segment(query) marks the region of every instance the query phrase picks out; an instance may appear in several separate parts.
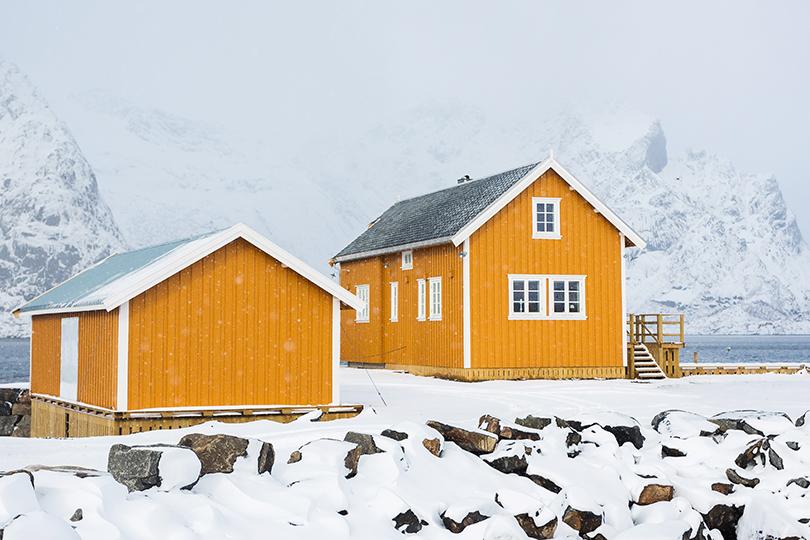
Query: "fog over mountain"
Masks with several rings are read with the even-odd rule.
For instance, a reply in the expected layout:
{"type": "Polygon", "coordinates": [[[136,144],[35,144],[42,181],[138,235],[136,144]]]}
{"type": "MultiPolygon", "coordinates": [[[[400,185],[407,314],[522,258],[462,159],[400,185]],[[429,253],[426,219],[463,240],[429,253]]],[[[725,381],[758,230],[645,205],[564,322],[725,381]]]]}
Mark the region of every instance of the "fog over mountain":
{"type": "MultiPolygon", "coordinates": [[[[6,62],[0,94],[0,144],[1,178],[11,178],[15,196],[2,199],[2,223],[9,236],[0,258],[5,295],[0,301],[7,309],[123,245],[136,247],[227,226],[238,221],[246,222],[327,273],[326,261],[395,200],[452,185],[464,173],[474,178],[544,158],[552,147],[560,160],[650,242],[645,251],[632,253],[628,268],[628,307],[632,310],[686,312],[689,332],[781,333],[810,332],[810,254],[774,176],[749,174],[709,151],[691,150],[670,154],[665,128],[658,119],[624,107],[519,119],[493,116],[473,107],[439,101],[391,115],[365,131],[339,140],[317,134],[294,151],[276,149],[266,142],[98,91],[77,94],[61,105],[62,119],[56,118],[24,76],[6,62]]],[[[6,320],[0,330],[7,335],[23,331],[6,320]]]]}

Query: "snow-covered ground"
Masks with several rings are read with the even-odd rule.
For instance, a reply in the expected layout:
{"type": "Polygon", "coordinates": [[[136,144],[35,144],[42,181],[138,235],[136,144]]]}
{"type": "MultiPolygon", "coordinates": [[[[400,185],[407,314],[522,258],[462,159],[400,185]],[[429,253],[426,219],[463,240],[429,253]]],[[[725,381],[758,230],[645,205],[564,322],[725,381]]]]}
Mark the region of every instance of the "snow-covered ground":
{"type": "MultiPolygon", "coordinates": [[[[204,476],[191,490],[129,492],[107,475],[82,479],[63,472],[35,472],[36,496],[26,493],[26,484],[0,477],[0,527],[15,514],[25,514],[7,526],[4,540],[19,538],[47,522],[53,538],[74,538],[71,528],[82,538],[399,538],[392,518],[410,508],[424,523],[417,538],[527,538],[512,516],[528,511],[538,526],[557,516],[556,538],[576,537],[575,531],[562,521],[567,506],[602,516],[604,538],[681,538],[685,531],[696,534],[699,521],[716,503],[746,508],[736,529],[741,538],[810,536],[810,526],[798,521],[810,517],[810,489],[788,481],[810,475],[810,425],[792,426],[810,406],[810,375],[705,376],[650,383],[623,381],[534,381],[459,383],[380,370],[341,369],[342,401],[367,405],[357,418],[321,423],[304,419],[285,425],[264,421],[243,424],[211,423],[182,430],[72,440],[0,439],[0,471],[35,465],[73,465],[105,471],[112,444],[176,443],[186,433],[226,433],[273,443],[276,461],[270,475],[244,471],[204,476]],[[437,435],[424,421],[435,420],[479,432],[479,415],[492,414],[506,424],[539,435],[539,441],[508,440],[502,436],[492,456],[477,456],[445,441],[441,457],[433,456],[420,442],[437,435]],[[783,412],[790,416],[749,417],[749,423],[766,437],[734,428],[714,437],[697,433],[714,425],[695,415],[672,418],[653,431],[650,420],[666,409],[683,409],[705,416],[742,409],[783,412]],[[347,431],[375,434],[374,443],[385,452],[361,456],[356,477],[345,479],[344,456],[354,446],[342,441],[347,431]],[[558,494],[519,474],[504,474],[484,461],[506,456],[522,457],[528,461],[528,474],[542,475],[562,488],[558,494]],[[515,418],[529,415],[581,421],[579,443],[568,440],[571,427],[552,424],[538,431],[514,425],[515,418]],[[674,486],[674,500],[645,506],[630,504],[648,482],[674,486]],[[623,415],[635,417],[645,439],[641,449],[626,441],[620,446],[602,425],[635,425],[623,415]],[[764,438],[782,461],[780,469],[771,455],[744,467],[734,463],[739,454],[764,438]],[[713,483],[733,484],[727,477],[729,467],[745,479],[760,478],[762,483],[754,489],[735,484],[731,496],[709,489],[713,483]],[[453,535],[441,517],[461,519],[474,510],[491,517],[453,535]],[[401,443],[378,435],[388,427],[409,434],[401,443]],[[662,445],[684,451],[685,457],[662,457],[662,445]],[[302,459],[288,464],[289,455],[300,448],[302,459]],[[83,519],[68,521],[82,507],[83,519]]],[[[702,538],[721,538],[704,531],[702,538]]]]}

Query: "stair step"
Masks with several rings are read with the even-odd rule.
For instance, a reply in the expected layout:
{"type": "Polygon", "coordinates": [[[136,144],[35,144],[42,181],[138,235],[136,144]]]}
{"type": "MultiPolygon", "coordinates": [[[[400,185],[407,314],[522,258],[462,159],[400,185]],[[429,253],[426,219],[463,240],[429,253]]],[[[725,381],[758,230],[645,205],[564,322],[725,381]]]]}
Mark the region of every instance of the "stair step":
{"type": "Polygon", "coordinates": [[[666,378],[663,374],[659,373],[639,373],[638,376],[641,379],[664,379],[666,378]]]}

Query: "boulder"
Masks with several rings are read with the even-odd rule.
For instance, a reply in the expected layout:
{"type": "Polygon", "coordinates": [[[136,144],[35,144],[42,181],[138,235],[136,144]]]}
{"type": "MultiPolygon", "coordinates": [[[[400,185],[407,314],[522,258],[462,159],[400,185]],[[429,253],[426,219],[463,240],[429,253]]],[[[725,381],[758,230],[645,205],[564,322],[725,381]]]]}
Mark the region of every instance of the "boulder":
{"type": "Polygon", "coordinates": [[[34,472],[45,471],[72,475],[78,478],[94,478],[104,476],[104,472],[94,469],[70,465],[57,465],[53,466],[43,465],[34,465],[25,467],[26,471],[34,472]]]}
{"type": "Polygon", "coordinates": [[[667,410],[657,414],[651,421],[652,428],[660,434],[683,439],[698,436],[712,436],[718,429],[716,425],[708,421],[704,416],[687,411],[672,409],[674,410],[667,410]]]}
{"type": "Polygon", "coordinates": [[[347,452],[346,456],[344,459],[344,465],[349,471],[345,478],[352,478],[357,475],[358,468],[359,464],[359,460],[362,454],[362,449],[359,445],[355,445],[355,447],[347,452]]]}
{"type": "Polygon", "coordinates": [[[345,478],[349,479],[357,475],[359,461],[361,454],[361,447],[355,443],[329,438],[322,438],[307,442],[290,454],[287,464],[292,464],[303,462],[310,465],[311,474],[317,474],[318,470],[333,472],[341,463],[347,470],[345,478]]]}
{"type": "Polygon", "coordinates": [[[535,539],[542,540],[553,538],[557,528],[558,522],[557,517],[540,511],[531,514],[527,513],[522,513],[514,516],[518,524],[528,537],[535,539]]]}
{"type": "Polygon", "coordinates": [[[579,432],[569,428],[569,431],[566,436],[566,445],[569,447],[577,445],[582,442],[582,437],[579,432]]]}
{"type": "Polygon", "coordinates": [[[356,444],[360,447],[360,455],[370,455],[384,452],[376,446],[372,435],[349,431],[344,437],[344,441],[356,444]]]}
{"type": "Polygon", "coordinates": [[[396,530],[404,534],[411,534],[419,532],[423,527],[428,525],[428,522],[419,518],[410,508],[392,518],[396,530]]]}
{"type": "Polygon", "coordinates": [[[287,464],[291,464],[295,463],[300,462],[303,456],[301,451],[300,450],[296,450],[291,453],[289,458],[287,462],[287,464]]]}
{"type": "Polygon", "coordinates": [[[724,495],[730,495],[734,490],[733,484],[728,483],[716,482],[711,485],[711,489],[716,492],[718,492],[724,495]]]}
{"type": "Polygon", "coordinates": [[[704,521],[709,529],[718,529],[724,539],[733,539],[737,538],[736,533],[737,524],[744,512],[745,506],[737,506],[733,505],[717,504],[710,509],[706,514],[702,514],[704,521]]]}
{"type": "Polygon", "coordinates": [[[800,448],[799,442],[795,441],[786,441],[786,446],[790,449],[794,451],[798,451],[800,448]]]}
{"type": "Polygon", "coordinates": [[[499,435],[501,439],[514,440],[526,440],[537,441],[542,439],[541,435],[539,433],[522,430],[512,426],[501,425],[499,435]]]}
{"type": "Polygon", "coordinates": [[[18,402],[13,404],[11,408],[11,414],[21,416],[31,416],[31,405],[30,401],[26,402],[18,402]]]}
{"type": "Polygon", "coordinates": [[[11,434],[12,437],[30,437],[31,427],[31,418],[30,414],[25,416],[22,416],[15,426],[11,434]]]}
{"type": "Polygon", "coordinates": [[[40,508],[35,492],[33,475],[29,471],[19,470],[14,470],[0,473],[0,528],[18,515],[39,510],[40,508]]]}
{"type": "Polygon", "coordinates": [[[800,477],[792,479],[787,482],[786,486],[790,486],[791,484],[795,484],[802,488],[806,489],[810,488],[810,480],[806,477],[800,477]]]}
{"type": "Polygon", "coordinates": [[[769,464],[779,471],[785,467],[781,456],[773,449],[770,438],[764,437],[752,443],[735,459],[735,463],[740,467],[746,469],[759,465],[764,465],[769,464]]]}
{"type": "Polygon", "coordinates": [[[243,438],[224,434],[207,435],[195,433],[183,436],[178,443],[179,446],[191,449],[197,456],[201,463],[201,476],[214,473],[231,473],[238,458],[247,456],[248,440],[243,438]]]}
{"type": "Polygon", "coordinates": [[[563,490],[560,486],[551,480],[540,475],[534,474],[527,474],[526,476],[538,485],[554,493],[559,493],[563,490]]]}
{"type": "Polygon", "coordinates": [[[503,455],[493,459],[488,459],[484,458],[484,461],[492,467],[501,472],[507,474],[512,474],[525,475],[528,465],[525,455],[503,455]]]}
{"type": "Polygon", "coordinates": [[[20,418],[19,416],[11,416],[8,415],[4,416],[0,416],[0,436],[10,436],[13,432],[16,425],[19,422],[20,418]]]}
{"type": "Polygon", "coordinates": [[[530,415],[525,416],[527,417],[519,418],[515,418],[515,423],[524,427],[533,428],[531,429],[541,430],[548,426],[552,423],[552,419],[545,417],[537,417],[530,415]]]}
{"type": "Polygon", "coordinates": [[[459,522],[447,516],[445,511],[440,514],[441,520],[446,528],[453,533],[457,534],[462,532],[466,527],[485,520],[491,517],[481,514],[479,510],[467,513],[459,522]]]}
{"type": "Polygon", "coordinates": [[[257,461],[257,474],[270,473],[271,474],[275,459],[275,451],[273,445],[270,443],[262,441],[261,444],[257,461]]]}
{"type": "Polygon", "coordinates": [[[669,457],[685,457],[686,453],[676,448],[668,447],[662,444],[662,458],[669,457]]]}
{"type": "Polygon", "coordinates": [[[442,443],[441,439],[437,438],[427,438],[422,441],[423,445],[429,452],[437,457],[441,457],[442,447],[442,443]]]}
{"type": "Polygon", "coordinates": [[[597,529],[602,523],[602,517],[589,511],[579,510],[569,505],[563,515],[563,522],[579,532],[581,537],[597,529]]]}
{"type": "Polygon", "coordinates": [[[761,411],[751,410],[739,410],[718,414],[708,420],[716,424],[723,430],[737,429],[749,434],[762,436],[779,434],[796,427],[788,415],[782,412],[761,411]]]}
{"type": "Polygon", "coordinates": [[[114,479],[127,487],[129,491],[142,491],[155,487],[165,491],[170,489],[188,487],[197,482],[201,469],[201,464],[195,453],[188,448],[171,445],[131,446],[116,444],[110,448],[107,469],[114,479]]]}
{"type": "Polygon", "coordinates": [[[619,446],[621,446],[629,441],[637,449],[641,449],[645,440],[638,425],[630,426],[618,426],[602,425],[603,429],[613,434],[619,446]]]}
{"type": "Polygon", "coordinates": [[[408,439],[408,434],[404,432],[396,431],[392,429],[386,429],[381,432],[382,436],[398,441],[402,441],[408,439]]]}
{"type": "MultiPolygon", "coordinates": [[[[18,388],[12,388],[2,387],[0,390],[0,402],[16,403],[19,399],[23,391],[18,388]]],[[[30,397],[28,399],[30,402],[30,397]]]]}
{"type": "Polygon", "coordinates": [[[83,511],[81,508],[77,508],[69,519],[71,522],[75,522],[80,521],[83,519],[83,511]]]}
{"type": "Polygon", "coordinates": [[[795,427],[806,427],[804,426],[810,427],[810,409],[798,417],[795,423],[795,427]]]}
{"type": "Polygon", "coordinates": [[[476,455],[480,455],[490,453],[494,450],[498,439],[489,433],[471,431],[434,421],[430,421],[426,424],[440,433],[446,441],[452,441],[464,450],[476,455]]]}
{"type": "Polygon", "coordinates": [[[12,413],[13,408],[13,404],[11,402],[7,401],[3,401],[1,402],[0,403],[0,416],[10,416],[12,413]]]}
{"type": "Polygon", "coordinates": [[[745,478],[740,475],[733,469],[730,468],[726,470],[726,475],[730,482],[737,484],[742,485],[746,487],[753,488],[760,483],[760,479],[756,478],[750,478],[752,479],[745,478]]]}
{"type": "Polygon", "coordinates": [[[490,415],[486,414],[479,417],[479,429],[489,432],[497,436],[501,435],[500,434],[501,428],[501,423],[500,419],[490,415]]]}
{"type": "Polygon", "coordinates": [[[665,501],[671,501],[674,494],[674,490],[673,486],[669,485],[655,483],[651,483],[644,486],[638,498],[637,504],[642,505],[647,505],[665,501]]]}

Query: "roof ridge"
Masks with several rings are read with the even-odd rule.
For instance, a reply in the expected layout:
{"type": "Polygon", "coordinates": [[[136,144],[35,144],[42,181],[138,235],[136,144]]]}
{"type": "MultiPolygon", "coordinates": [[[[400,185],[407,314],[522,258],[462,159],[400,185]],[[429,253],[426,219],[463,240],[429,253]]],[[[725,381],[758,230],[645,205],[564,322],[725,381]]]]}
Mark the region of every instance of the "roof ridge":
{"type": "Polygon", "coordinates": [[[228,228],[222,228],[182,238],[144,246],[134,249],[119,252],[115,252],[110,255],[110,257],[115,256],[136,253],[146,250],[167,246],[173,244],[182,244],[220,233],[228,228]]]}
{"type": "Polygon", "coordinates": [[[456,185],[443,188],[433,191],[412,196],[401,200],[388,207],[389,209],[392,207],[405,202],[414,200],[419,198],[437,194],[443,192],[461,188],[468,186],[516,171],[523,168],[532,168],[541,162],[536,162],[515,167],[505,170],[490,174],[484,177],[472,179],[456,185]]]}

